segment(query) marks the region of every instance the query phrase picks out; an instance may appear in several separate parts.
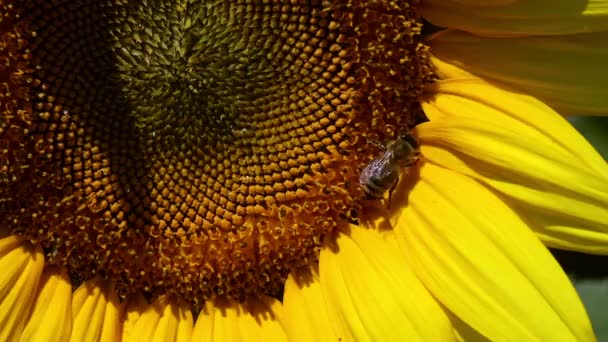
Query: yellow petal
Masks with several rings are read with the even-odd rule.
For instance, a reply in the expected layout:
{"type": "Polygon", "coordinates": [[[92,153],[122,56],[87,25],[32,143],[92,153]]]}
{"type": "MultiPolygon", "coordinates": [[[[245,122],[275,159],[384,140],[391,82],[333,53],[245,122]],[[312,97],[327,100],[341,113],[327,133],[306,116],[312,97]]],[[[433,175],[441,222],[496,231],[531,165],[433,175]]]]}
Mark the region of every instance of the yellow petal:
{"type": "Polygon", "coordinates": [[[594,336],[584,308],[568,279],[552,256],[516,214],[490,190],[466,176],[425,162],[420,169],[420,179],[409,193],[409,205],[401,212],[395,229],[408,260],[419,278],[438,300],[463,321],[492,341],[594,341],[594,336]]]}
{"type": "Polygon", "coordinates": [[[521,90],[542,100],[563,115],[577,114],[582,115],[608,115],[608,69],[605,64],[608,59],[608,31],[564,36],[504,38],[484,38],[458,31],[448,30],[435,35],[429,43],[434,55],[445,63],[454,65],[480,77],[507,85],[521,90]]]}
{"type": "Polygon", "coordinates": [[[0,341],[14,341],[19,339],[27,321],[38,287],[44,265],[44,258],[41,247],[33,246],[19,237],[11,236],[0,240],[0,285],[0,341]]]}
{"type": "Polygon", "coordinates": [[[454,328],[455,333],[457,341],[461,341],[466,342],[470,341],[481,342],[489,342],[490,340],[475,330],[462,320],[458,317],[448,310],[445,310],[454,328]]]}
{"type": "Polygon", "coordinates": [[[336,246],[327,245],[321,251],[319,264],[321,288],[331,322],[338,325],[338,329],[344,333],[346,341],[384,341],[388,340],[409,341],[448,341],[454,339],[453,330],[446,315],[409,268],[396,246],[386,241],[378,231],[352,226],[349,236],[341,234],[337,237],[336,246]]]}
{"type": "Polygon", "coordinates": [[[442,79],[447,80],[447,79],[470,78],[480,78],[465,70],[460,68],[455,65],[440,59],[432,55],[431,56],[431,62],[433,65],[435,73],[442,79]]]}
{"type": "Polygon", "coordinates": [[[519,0],[445,0],[445,3],[449,3],[460,6],[486,6],[484,7],[493,6],[502,6],[510,4],[515,2],[519,0]]]}
{"type": "Polygon", "coordinates": [[[122,319],[125,306],[121,304],[112,286],[107,282],[97,279],[85,281],[74,293],[72,300],[72,332],[71,341],[115,341],[120,340],[122,319]]]}
{"type": "Polygon", "coordinates": [[[45,271],[41,279],[40,291],[36,297],[32,313],[21,337],[21,341],[26,342],[69,341],[71,333],[72,321],[71,307],[72,297],[72,287],[71,282],[65,270],[60,271],[55,269],[45,271]]]}
{"type": "Polygon", "coordinates": [[[199,315],[194,329],[192,341],[213,341],[217,342],[226,341],[287,341],[286,335],[280,323],[282,316],[282,307],[280,302],[270,297],[249,300],[244,303],[237,303],[219,299],[208,301],[199,315]]]}
{"type": "Polygon", "coordinates": [[[437,82],[436,97],[422,104],[431,121],[419,126],[418,132],[422,143],[422,153],[426,160],[472,177],[498,191],[538,235],[550,246],[608,255],[608,165],[572,126],[560,116],[534,98],[501,90],[481,81],[473,79],[460,79],[437,82]]]}
{"type": "Polygon", "coordinates": [[[182,342],[191,341],[192,330],[193,326],[193,318],[189,306],[182,302],[179,302],[166,295],[162,295],[154,300],[151,304],[146,304],[140,296],[135,302],[130,303],[128,308],[123,337],[123,342],[160,341],[182,342]]]}
{"type": "Polygon", "coordinates": [[[139,294],[131,297],[128,302],[127,307],[125,310],[125,314],[124,321],[122,327],[122,334],[123,338],[128,335],[133,335],[132,331],[141,316],[148,308],[149,304],[143,295],[139,294]]]}
{"type": "Polygon", "coordinates": [[[318,265],[315,265],[309,269],[301,270],[294,272],[289,276],[285,286],[285,290],[283,302],[285,317],[284,322],[287,335],[289,341],[338,341],[344,338],[329,318],[327,311],[327,304],[322,295],[319,279],[318,270],[318,265]]]}
{"type": "Polygon", "coordinates": [[[420,10],[423,17],[432,23],[439,26],[471,32],[480,35],[498,36],[513,35],[560,35],[608,30],[608,1],[604,0],[575,1],[571,0],[546,0],[506,1],[454,0],[424,0],[420,10]]]}

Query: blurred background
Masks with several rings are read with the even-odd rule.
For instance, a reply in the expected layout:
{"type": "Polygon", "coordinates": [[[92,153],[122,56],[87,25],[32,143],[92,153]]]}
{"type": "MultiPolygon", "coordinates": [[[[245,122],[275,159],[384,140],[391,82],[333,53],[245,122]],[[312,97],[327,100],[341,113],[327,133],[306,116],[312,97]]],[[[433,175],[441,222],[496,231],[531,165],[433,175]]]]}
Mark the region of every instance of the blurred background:
{"type": "MultiPolygon", "coordinates": [[[[608,256],[595,256],[557,250],[552,250],[553,254],[571,278],[588,312],[595,330],[598,341],[608,342],[608,256]]],[[[570,117],[569,120],[606,160],[608,160],[608,117],[581,117],[570,117]]]]}

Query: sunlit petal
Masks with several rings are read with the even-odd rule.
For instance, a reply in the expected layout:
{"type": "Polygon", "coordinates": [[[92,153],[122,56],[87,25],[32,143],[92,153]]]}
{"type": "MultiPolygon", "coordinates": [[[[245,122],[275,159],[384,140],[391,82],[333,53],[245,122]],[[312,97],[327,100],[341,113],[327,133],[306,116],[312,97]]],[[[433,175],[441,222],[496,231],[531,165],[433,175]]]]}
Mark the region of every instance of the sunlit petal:
{"type": "Polygon", "coordinates": [[[491,340],[534,341],[565,341],[569,340],[592,341],[594,336],[584,308],[568,279],[552,256],[515,212],[490,190],[474,180],[455,172],[426,162],[421,168],[419,180],[409,194],[409,204],[397,219],[396,233],[403,245],[402,249],[417,275],[436,298],[459,318],[491,340]]]}
{"type": "Polygon", "coordinates": [[[281,303],[275,299],[268,297],[263,297],[259,299],[252,299],[242,303],[231,302],[220,299],[208,301],[199,315],[193,333],[193,341],[287,341],[285,332],[280,322],[283,313],[281,303]]]}
{"type": "Polygon", "coordinates": [[[149,304],[141,297],[139,297],[129,303],[127,310],[126,320],[124,324],[123,341],[127,342],[156,341],[179,342],[191,341],[193,325],[193,318],[189,306],[185,304],[172,299],[167,295],[162,295],[149,304]]]}
{"type": "Polygon", "coordinates": [[[463,30],[480,35],[502,36],[507,35],[557,35],[608,30],[608,0],[591,0],[587,1],[565,0],[486,1],[462,0],[426,0],[422,2],[421,12],[423,17],[438,26],[463,30]]]}
{"type": "Polygon", "coordinates": [[[345,334],[346,340],[361,341],[380,341],[390,339],[401,340],[448,341],[454,338],[452,328],[444,312],[426,290],[408,267],[395,245],[385,241],[377,231],[353,226],[349,236],[341,234],[337,237],[336,246],[328,245],[323,248],[320,255],[320,278],[321,288],[332,324],[337,324],[340,330],[345,334]]]}
{"type": "Polygon", "coordinates": [[[44,256],[40,247],[35,247],[16,236],[11,236],[0,240],[0,285],[0,341],[14,341],[19,339],[27,321],[35,296],[38,291],[39,282],[41,278],[44,265],[44,256]]]}
{"type": "Polygon", "coordinates": [[[484,38],[458,31],[448,30],[435,35],[429,43],[433,53],[442,62],[454,65],[480,77],[518,89],[542,100],[562,115],[573,114],[608,115],[608,70],[605,65],[608,58],[608,31],[564,36],[504,38],[484,38]]]}
{"type": "Polygon", "coordinates": [[[30,317],[21,337],[21,341],[25,342],[42,341],[69,341],[71,333],[72,321],[71,307],[72,299],[72,287],[71,282],[65,270],[60,271],[55,269],[45,271],[43,275],[40,284],[40,292],[36,295],[34,306],[30,317]]]}
{"type": "Polygon", "coordinates": [[[119,340],[121,335],[121,327],[124,310],[124,306],[119,300],[112,286],[108,283],[99,279],[94,279],[83,282],[73,294],[72,305],[72,332],[71,341],[105,341],[109,342],[119,340]]]}
{"type": "Polygon", "coordinates": [[[422,105],[431,121],[419,126],[418,132],[422,143],[422,153],[426,160],[475,178],[502,194],[504,198],[542,239],[551,246],[608,255],[608,165],[571,125],[548,107],[531,97],[500,90],[482,81],[473,79],[446,80],[437,83],[436,96],[422,105]]]}
{"type": "Polygon", "coordinates": [[[454,328],[455,333],[457,341],[467,342],[471,341],[480,342],[489,342],[490,340],[484,336],[474,329],[469,325],[463,321],[457,316],[448,310],[445,310],[454,328]]]}
{"type": "Polygon", "coordinates": [[[337,326],[331,322],[327,312],[327,301],[323,298],[318,275],[318,266],[316,265],[308,269],[291,273],[286,283],[283,302],[285,314],[285,327],[289,341],[338,341],[341,336],[337,326]]]}

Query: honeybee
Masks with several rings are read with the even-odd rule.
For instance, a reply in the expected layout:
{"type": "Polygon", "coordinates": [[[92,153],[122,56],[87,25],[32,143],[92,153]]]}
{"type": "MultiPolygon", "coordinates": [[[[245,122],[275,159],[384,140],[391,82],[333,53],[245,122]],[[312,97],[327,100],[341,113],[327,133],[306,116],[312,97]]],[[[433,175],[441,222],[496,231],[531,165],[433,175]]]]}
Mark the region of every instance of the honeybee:
{"type": "Polygon", "coordinates": [[[387,207],[390,207],[390,201],[392,193],[396,187],[401,173],[406,175],[411,166],[415,164],[420,157],[419,145],[414,136],[410,134],[400,134],[397,139],[388,142],[384,147],[384,151],[382,155],[368,163],[361,173],[359,178],[359,182],[369,198],[381,199],[388,190],[389,194],[387,207]]]}

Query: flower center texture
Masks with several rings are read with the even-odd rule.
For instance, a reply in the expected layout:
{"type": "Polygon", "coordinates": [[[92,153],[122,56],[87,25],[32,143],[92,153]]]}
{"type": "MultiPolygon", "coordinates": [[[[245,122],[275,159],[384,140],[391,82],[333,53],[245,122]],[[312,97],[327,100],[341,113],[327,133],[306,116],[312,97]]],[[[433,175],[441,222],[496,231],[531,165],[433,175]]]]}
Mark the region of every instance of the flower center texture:
{"type": "Polygon", "coordinates": [[[75,283],[97,275],[113,280],[122,298],[139,291],[149,294],[172,293],[195,302],[219,295],[235,300],[262,293],[278,296],[290,271],[317,261],[322,238],[346,222],[355,222],[365,197],[357,179],[362,168],[382,151],[369,140],[385,141],[425,120],[417,100],[424,86],[432,81],[426,48],[420,41],[421,23],[412,1],[237,0],[233,1],[86,1],[0,1],[0,225],[44,247],[47,263],[67,266],[75,283]]]}

